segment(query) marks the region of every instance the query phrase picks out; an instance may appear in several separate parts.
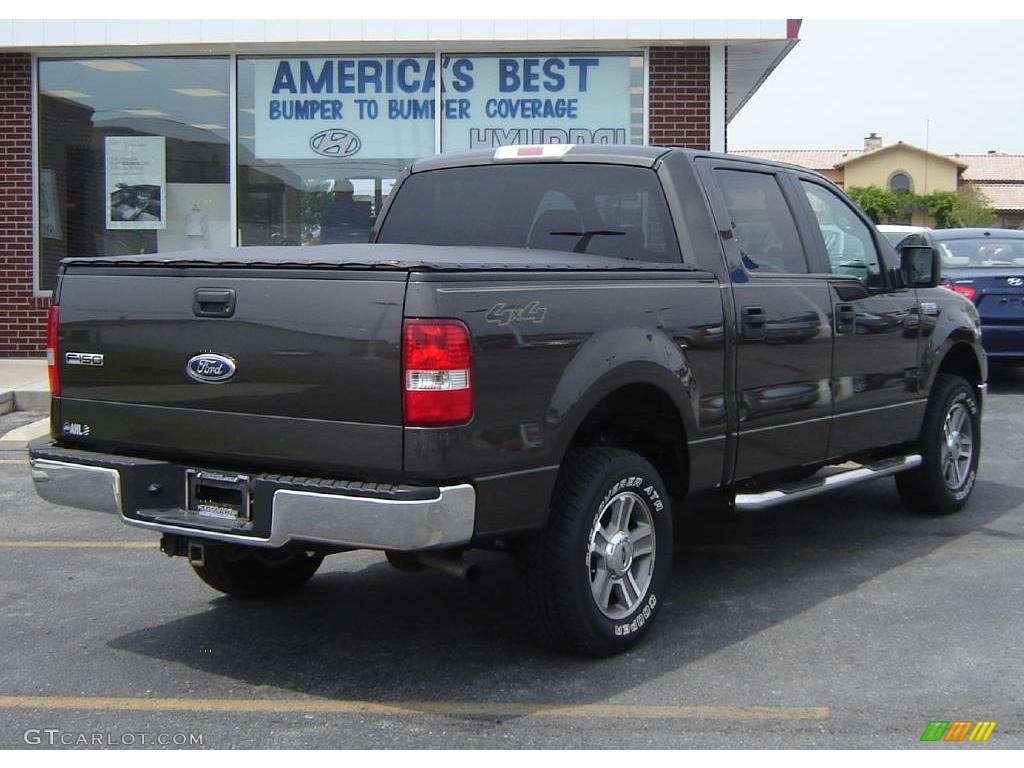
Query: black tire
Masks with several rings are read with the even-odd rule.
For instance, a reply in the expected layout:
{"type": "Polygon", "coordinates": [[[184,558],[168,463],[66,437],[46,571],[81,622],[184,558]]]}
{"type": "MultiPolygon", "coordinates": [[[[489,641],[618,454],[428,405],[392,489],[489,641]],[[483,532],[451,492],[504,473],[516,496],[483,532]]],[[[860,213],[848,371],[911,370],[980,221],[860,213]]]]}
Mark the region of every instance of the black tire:
{"type": "Polygon", "coordinates": [[[980,410],[974,389],[969,382],[958,376],[940,373],[935,380],[926,410],[921,434],[917,448],[924,461],[916,468],[896,475],[896,483],[903,505],[913,512],[926,515],[948,515],[961,510],[967,502],[975,484],[981,445],[981,429],[980,410]],[[952,446],[947,442],[946,425],[948,418],[956,419],[958,414],[963,414],[964,426],[952,432],[959,461],[950,466],[952,446]],[[963,457],[964,437],[969,441],[970,456],[963,457]],[[970,434],[965,436],[965,429],[970,429],[970,434]]]}
{"type": "Polygon", "coordinates": [[[518,565],[531,630],[540,642],[555,649],[599,657],[609,656],[629,649],[645,636],[662,609],[672,567],[673,536],[670,503],[665,487],[653,466],[637,454],[614,448],[589,448],[571,453],[564,462],[554,493],[548,528],[530,539],[519,554],[518,565]],[[618,528],[612,523],[616,515],[625,522],[618,528]],[[648,541],[648,524],[654,533],[648,541]],[[599,607],[598,600],[603,598],[605,607],[599,607]]]}
{"type": "Polygon", "coordinates": [[[200,579],[212,588],[236,598],[249,599],[277,597],[296,591],[314,575],[323,560],[323,555],[299,550],[277,551],[261,551],[254,548],[207,544],[204,548],[203,565],[192,564],[192,568],[200,579]]]}

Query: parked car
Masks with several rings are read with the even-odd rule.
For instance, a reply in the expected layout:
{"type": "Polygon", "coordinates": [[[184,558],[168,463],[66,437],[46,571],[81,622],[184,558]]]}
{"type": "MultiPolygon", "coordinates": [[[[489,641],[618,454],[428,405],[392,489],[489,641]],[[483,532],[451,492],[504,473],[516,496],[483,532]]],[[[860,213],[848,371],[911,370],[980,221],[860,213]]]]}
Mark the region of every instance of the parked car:
{"type": "Polygon", "coordinates": [[[673,512],[699,493],[725,494],[739,510],[757,510],[893,474],[905,506],[925,514],[950,514],[964,507],[974,486],[980,453],[980,420],[987,372],[973,304],[938,287],[938,254],[926,246],[895,253],[865,216],[829,181],[807,169],[691,150],[650,147],[545,145],[433,157],[416,162],[395,184],[370,244],[251,248],[70,259],[62,262],[50,317],[51,437],[30,447],[33,476],[39,494],[56,503],[111,512],[128,524],[159,533],[165,554],[184,557],[207,585],[233,596],[269,598],[298,588],[313,576],[325,556],[360,548],[382,550],[400,570],[433,568],[467,579],[478,572],[462,555],[474,547],[506,552],[517,557],[528,616],[519,624],[555,647],[593,655],[615,654],[637,643],[666,608],[673,556],[673,512]]]}
{"type": "Polygon", "coordinates": [[[884,224],[876,226],[878,230],[894,248],[909,235],[913,234],[930,231],[930,228],[913,225],[901,225],[884,224]]]}
{"type": "Polygon", "coordinates": [[[907,245],[922,244],[937,248],[942,262],[942,285],[966,297],[977,306],[982,327],[982,343],[990,361],[1019,364],[1024,362],[1024,231],[1005,229],[962,228],[956,229],[929,230],[909,236],[902,242],[907,245]]]}

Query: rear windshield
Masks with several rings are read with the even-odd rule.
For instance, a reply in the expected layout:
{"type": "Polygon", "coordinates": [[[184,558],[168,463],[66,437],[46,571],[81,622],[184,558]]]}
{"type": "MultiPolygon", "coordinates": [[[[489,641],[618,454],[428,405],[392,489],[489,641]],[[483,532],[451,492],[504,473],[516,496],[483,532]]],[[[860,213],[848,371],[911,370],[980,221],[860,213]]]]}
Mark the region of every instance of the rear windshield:
{"type": "Polygon", "coordinates": [[[651,262],[677,262],[681,260],[663,192],[654,171],[638,167],[592,164],[540,163],[481,166],[430,171],[413,174],[399,188],[379,232],[377,242],[434,245],[510,247],[564,251],[651,262]]]}
{"type": "Polygon", "coordinates": [[[941,240],[937,243],[941,256],[943,265],[947,267],[991,267],[1024,266],[1024,238],[1013,238],[981,237],[980,238],[941,240]]]}

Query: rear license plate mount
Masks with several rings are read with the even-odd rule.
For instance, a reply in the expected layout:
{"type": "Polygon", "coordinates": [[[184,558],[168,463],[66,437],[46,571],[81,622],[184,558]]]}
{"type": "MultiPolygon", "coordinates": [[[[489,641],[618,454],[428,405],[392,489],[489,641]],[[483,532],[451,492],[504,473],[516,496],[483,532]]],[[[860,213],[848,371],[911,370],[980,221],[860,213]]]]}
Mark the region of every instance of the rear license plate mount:
{"type": "Polygon", "coordinates": [[[203,470],[188,470],[186,474],[187,492],[187,509],[197,516],[226,521],[248,522],[251,518],[251,504],[250,479],[249,475],[221,473],[203,470]]]}

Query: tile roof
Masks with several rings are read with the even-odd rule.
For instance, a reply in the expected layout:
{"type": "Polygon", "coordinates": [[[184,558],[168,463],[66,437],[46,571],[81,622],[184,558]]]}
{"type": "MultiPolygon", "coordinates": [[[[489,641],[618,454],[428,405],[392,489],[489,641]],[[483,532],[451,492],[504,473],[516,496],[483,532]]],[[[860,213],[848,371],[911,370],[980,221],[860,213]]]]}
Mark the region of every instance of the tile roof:
{"type": "MultiPolygon", "coordinates": [[[[967,166],[962,176],[965,181],[1014,181],[1024,183],[1024,155],[998,154],[954,154],[945,156],[951,160],[967,166]]],[[[861,149],[823,149],[819,150],[731,150],[735,154],[761,159],[789,163],[820,171],[834,170],[837,165],[861,157],[867,153],[861,149]]],[[[896,144],[885,147],[900,146],[896,144]]],[[[903,145],[916,149],[910,145],[903,145]]]]}
{"type": "Polygon", "coordinates": [[[971,181],[1013,181],[1024,182],[1024,155],[998,154],[986,154],[982,155],[953,155],[957,159],[969,165],[962,178],[971,181]]]}
{"type": "Polygon", "coordinates": [[[866,150],[856,156],[852,156],[842,161],[838,165],[841,167],[865,157],[877,155],[898,150],[909,150],[918,153],[934,157],[941,158],[951,163],[958,165],[962,171],[967,168],[967,164],[955,156],[942,155],[901,140],[869,151],[866,150]]]}
{"type": "Polygon", "coordinates": [[[759,159],[792,164],[819,171],[832,170],[839,163],[858,157],[865,152],[860,149],[825,149],[821,150],[731,150],[732,154],[742,155],[759,159]]]}
{"type": "Polygon", "coordinates": [[[1013,184],[992,184],[976,183],[972,185],[989,200],[992,207],[998,211],[1024,211],[1024,182],[1013,184]]]}

